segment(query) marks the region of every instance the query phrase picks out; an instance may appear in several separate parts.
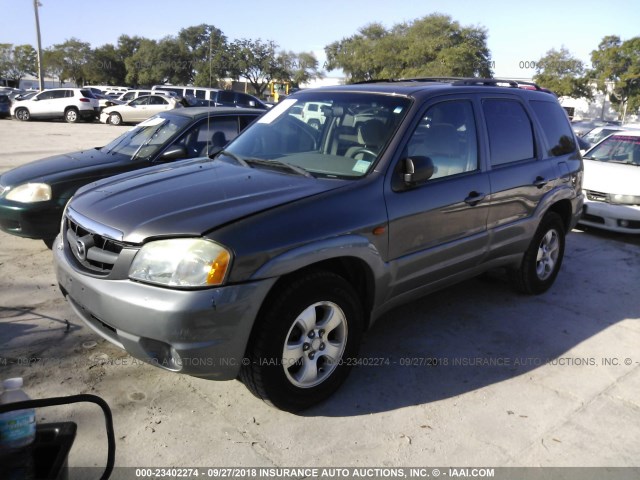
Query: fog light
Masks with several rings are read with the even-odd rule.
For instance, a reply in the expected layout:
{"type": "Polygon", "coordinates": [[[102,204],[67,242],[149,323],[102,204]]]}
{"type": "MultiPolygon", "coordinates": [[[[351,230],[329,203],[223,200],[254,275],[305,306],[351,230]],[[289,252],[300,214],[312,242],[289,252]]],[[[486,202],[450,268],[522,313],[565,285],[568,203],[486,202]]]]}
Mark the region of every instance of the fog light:
{"type": "Polygon", "coordinates": [[[618,222],[619,226],[620,226],[625,228],[629,226],[629,221],[627,220],[619,220],[618,222]]]}

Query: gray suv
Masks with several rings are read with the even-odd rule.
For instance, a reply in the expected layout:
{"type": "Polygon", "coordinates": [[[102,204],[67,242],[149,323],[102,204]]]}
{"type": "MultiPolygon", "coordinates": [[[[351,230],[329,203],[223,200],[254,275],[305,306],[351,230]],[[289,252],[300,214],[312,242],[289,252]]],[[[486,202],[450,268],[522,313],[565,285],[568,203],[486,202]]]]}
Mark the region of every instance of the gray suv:
{"type": "Polygon", "coordinates": [[[297,411],[331,396],[355,364],[362,334],[379,316],[398,305],[496,267],[506,267],[519,291],[536,294],[546,291],[554,282],[562,262],[566,235],[576,223],[582,206],[582,160],[566,114],[552,93],[519,89],[515,82],[486,79],[418,79],[360,84],[301,91],[280,102],[213,158],[188,160],[102,180],[81,189],[69,203],[53,250],[60,289],[76,312],[96,333],[135,356],[164,369],[216,380],[240,379],[254,394],[281,409],[297,411]],[[322,119],[317,129],[300,120],[299,109],[310,103],[322,105],[322,119]]]}

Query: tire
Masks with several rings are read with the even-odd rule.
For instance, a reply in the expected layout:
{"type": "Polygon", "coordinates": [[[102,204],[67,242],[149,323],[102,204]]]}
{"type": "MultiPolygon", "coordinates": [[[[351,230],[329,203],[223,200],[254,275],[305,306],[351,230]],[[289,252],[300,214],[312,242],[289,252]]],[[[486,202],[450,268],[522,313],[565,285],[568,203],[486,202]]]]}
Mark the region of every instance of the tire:
{"type": "Polygon", "coordinates": [[[321,126],[321,124],[319,120],[315,119],[311,119],[310,121],[309,119],[308,125],[317,130],[319,130],[321,126]]]}
{"type": "Polygon", "coordinates": [[[363,330],[363,312],[357,293],[345,279],[333,273],[322,271],[315,271],[296,277],[279,287],[258,319],[254,328],[240,374],[240,379],[253,394],[276,407],[291,412],[303,410],[326,399],[335,392],[346,378],[357,354],[363,330]]]}
{"type": "Polygon", "coordinates": [[[65,110],[64,117],[64,118],[67,123],[77,123],[80,118],[79,111],[75,108],[69,108],[65,110]]]}
{"type": "Polygon", "coordinates": [[[15,112],[15,116],[18,120],[23,121],[29,121],[30,119],[30,114],[27,108],[18,108],[15,112]]]}
{"type": "Polygon", "coordinates": [[[112,112],[114,113],[109,114],[108,120],[111,125],[118,125],[122,124],[122,119],[121,115],[116,112],[112,112]]]}
{"type": "Polygon", "coordinates": [[[564,255],[565,243],[565,229],[561,217],[553,212],[548,212],[543,218],[535,234],[529,247],[525,253],[519,268],[510,271],[510,277],[518,291],[529,294],[540,294],[548,290],[554,282],[560,269],[564,255]]]}

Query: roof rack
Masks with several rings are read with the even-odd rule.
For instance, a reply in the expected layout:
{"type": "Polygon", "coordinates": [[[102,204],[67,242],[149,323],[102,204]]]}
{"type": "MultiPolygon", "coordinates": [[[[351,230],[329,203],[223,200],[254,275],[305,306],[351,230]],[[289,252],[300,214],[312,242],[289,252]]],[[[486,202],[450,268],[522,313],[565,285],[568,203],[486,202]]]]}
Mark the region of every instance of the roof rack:
{"type": "Polygon", "coordinates": [[[540,86],[533,82],[506,79],[490,78],[468,77],[420,77],[416,78],[382,79],[376,79],[358,82],[354,84],[386,83],[407,82],[450,82],[452,86],[469,86],[473,85],[484,86],[500,86],[512,88],[519,88],[523,85],[533,86],[535,90],[551,93],[548,89],[541,88],[540,86]]]}

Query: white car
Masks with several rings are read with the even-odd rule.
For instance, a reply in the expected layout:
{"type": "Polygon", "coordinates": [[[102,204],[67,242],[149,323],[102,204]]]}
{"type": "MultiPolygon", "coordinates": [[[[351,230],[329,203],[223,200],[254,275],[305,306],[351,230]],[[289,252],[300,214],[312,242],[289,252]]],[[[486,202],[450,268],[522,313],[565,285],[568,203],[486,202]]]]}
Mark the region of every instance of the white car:
{"type": "Polygon", "coordinates": [[[104,109],[100,115],[100,121],[103,123],[109,123],[113,125],[119,125],[123,123],[138,123],[158,113],[177,108],[181,108],[182,104],[176,99],[165,95],[149,95],[139,97],[123,105],[112,106],[104,109]]]}
{"type": "Polygon", "coordinates": [[[584,172],[583,189],[585,193],[585,202],[580,223],[589,226],[617,232],[640,234],[640,130],[628,130],[614,133],[586,152],[584,156],[584,172]]]}
{"type": "Polygon", "coordinates": [[[99,114],[99,102],[87,88],[55,88],[41,91],[27,100],[14,102],[11,108],[11,115],[22,121],[27,121],[33,118],[51,119],[62,118],[73,124],[81,119],[92,120],[99,114]]]}

